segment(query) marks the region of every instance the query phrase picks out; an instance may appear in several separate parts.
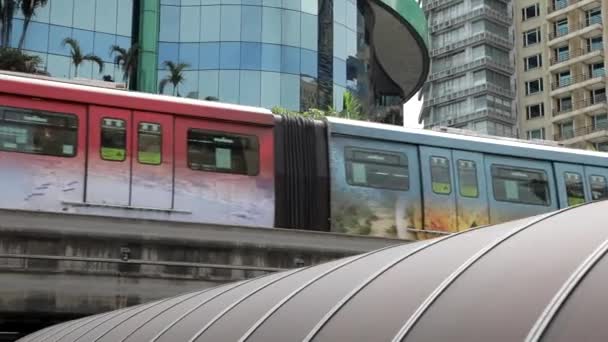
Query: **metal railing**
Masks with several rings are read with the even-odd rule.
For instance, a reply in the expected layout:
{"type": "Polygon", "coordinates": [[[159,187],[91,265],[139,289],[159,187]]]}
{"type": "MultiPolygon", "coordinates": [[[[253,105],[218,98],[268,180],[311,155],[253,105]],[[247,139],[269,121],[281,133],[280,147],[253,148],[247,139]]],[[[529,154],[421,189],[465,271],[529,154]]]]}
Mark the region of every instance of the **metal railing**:
{"type": "Polygon", "coordinates": [[[593,25],[598,24],[602,25],[603,23],[601,17],[592,17],[590,18],[586,18],[585,22],[581,24],[575,25],[568,25],[567,27],[558,29],[553,31],[548,34],[548,40],[550,41],[554,39],[562,37],[580,30],[584,29],[593,25]]]}
{"type": "Polygon", "coordinates": [[[590,45],[586,47],[588,48],[583,49],[579,48],[572,51],[565,52],[553,57],[550,62],[551,65],[555,65],[561,63],[566,62],[572,59],[586,55],[592,53],[596,51],[600,51],[600,56],[604,54],[603,44],[596,45],[590,45]]]}
{"type": "Polygon", "coordinates": [[[555,0],[550,3],[548,7],[548,13],[551,13],[565,8],[576,3],[580,2],[582,0],[555,0]]]}
{"type": "Polygon", "coordinates": [[[608,131],[608,123],[602,123],[597,125],[591,125],[579,128],[572,130],[567,130],[554,135],[554,139],[557,141],[560,141],[582,136],[597,132],[608,131]]]}
{"type": "Polygon", "coordinates": [[[592,79],[601,78],[606,78],[605,69],[600,69],[595,71],[591,74],[584,73],[560,79],[551,83],[551,90],[554,90],[570,86],[575,84],[584,82],[592,79]]]}
{"type": "Polygon", "coordinates": [[[601,95],[592,98],[588,98],[581,100],[573,102],[570,106],[562,106],[561,108],[557,108],[557,105],[553,110],[553,116],[558,116],[562,115],[578,110],[593,106],[600,104],[607,103],[607,98],[605,95],[601,95]]]}
{"type": "Polygon", "coordinates": [[[436,32],[452,26],[457,25],[475,18],[482,16],[486,17],[492,20],[500,22],[507,25],[511,25],[512,19],[510,13],[502,13],[488,6],[483,6],[485,7],[477,8],[471,11],[464,11],[461,13],[456,14],[449,17],[438,19],[433,19],[431,22],[431,33],[436,32]]]}
{"type": "Polygon", "coordinates": [[[435,48],[431,50],[431,57],[436,57],[443,54],[447,53],[459,48],[485,41],[491,43],[492,43],[504,48],[511,49],[513,48],[513,43],[509,40],[501,37],[495,34],[487,32],[482,32],[447,45],[435,48]]]}
{"type": "Polygon", "coordinates": [[[492,58],[486,56],[478,59],[471,62],[461,63],[454,63],[442,70],[431,73],[427,81],[433,81],[441,78],[450,76],[467,71],[473,69],[484,66],[511,74],[513,73],[514,69],[512,66],[494,61],[492,58]]]}

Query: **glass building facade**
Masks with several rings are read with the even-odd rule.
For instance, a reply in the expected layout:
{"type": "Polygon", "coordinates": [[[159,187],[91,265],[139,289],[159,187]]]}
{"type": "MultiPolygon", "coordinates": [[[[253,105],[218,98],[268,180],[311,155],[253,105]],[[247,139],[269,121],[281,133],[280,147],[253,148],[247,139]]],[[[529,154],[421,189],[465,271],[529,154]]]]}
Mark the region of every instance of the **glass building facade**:
{"type": "MultiPolygon", "coordinates": [[[[36,9],[28,25],[17,0],[9,28],[9,47],[18,48],[25,27],[23,50],[42,59],[44,71],[54,77],[75,78],[76,74],[69,47],[62,46],[63,39],[70,37],[78,41],[83,55],[94,54],[104,60],[105,66],[102,72],[89,60],[79,65],[77,77],[84,78],[123,81],[123,72],[110,53],[111,46],[116,45],[127,49],[134,44],[139,44],[141,57],[131,83],[132,90],[161,92],[160,82],[170,75],[166,63],[183,64],[182,81],[176,88],[169,82],[161,89],[164,94],[271,108],[277,106],[298,112],[313,108],[342,110],[344,94],[348,91],[356,95],[365,113],[403,102],[412,94],[405,94],[401,86],[393,81],[374,53],[373,30],[377,25],[369,0],[48,0],[36,9]]],[[[406,33],[415,32],[416,40],[422,46],[419,59],[425,59],[426,23],[416,0],[401,0],[409,6],[420,12],[416,30],[408,25],[406,33]]]]}

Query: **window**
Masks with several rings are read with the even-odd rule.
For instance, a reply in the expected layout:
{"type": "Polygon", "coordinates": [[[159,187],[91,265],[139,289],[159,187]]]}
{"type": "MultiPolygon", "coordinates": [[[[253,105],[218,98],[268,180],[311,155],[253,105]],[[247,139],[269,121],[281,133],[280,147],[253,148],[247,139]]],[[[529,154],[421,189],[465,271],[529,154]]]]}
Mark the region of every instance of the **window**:
{"type": "Polygon", "coordinates": [[[591,103],[594,104],[606,102],[606,89],[595,89],[591,91],[590,90],[591,103]]]}
{"type": "Polygon", "coordinates": [[[556,37],[560,37],[565,35],[569,33],[568,19],[566,18],[565,18],[558,21],[554,24],[554,29],[555,35],[556,37]]]}
{"type": "Polygon", "coordinates": [[[345,150],[345,166],[347,183],[354,186],[358,186],[396,190],[409,190],[409,173],[407,157],[401,153],[382,151],[369,150],[347,147],[345,150]]]}
{"type": "Polygon", "coordinates": [[[141,122],[138,129],[138,162],[142,164],[155,165],[160,165],[162,162],[162,129],[161,124],[141,122]]]}
{"type": "Polygon", "coordinates": [[[566,189],[567,196],[568,206],[571,206],[581,204],[585,202],[583,179],[580,174],[576,173],[569,172],[565,172],[564,178],[566,189]]]}
{"type": "Polygon", "coordinates": [[[538,129],[527,131],[527,139],[530,140],[544,140],[545,138],[545,129],[543,128],[539,128],[541,129],[538,129]]]}
{"type": "Polygon", "coordinates": [[[573,80],[571,74],[570,70],[562,72],[561,72],[556,75],[556,80],[558,87],[565,87],[571,85],[573,80]]]}
{"type": "Polygon", "coordinates": [[[599,50],[603,50],[603,36],[598,36],[600,37],[596,37],[587,39],[587,46],[588,52],[596,51],[599,50]]]}
{"type": "Polygon", "coordinates": [[[549,190],[546,171],[540,170],[526,169],[497,165],[492,165],[491,168],[494,196],[497,201],[509,202],[525,204],[549,206],[550,204],[549,190]]]}
{"type": "Polygon", "coordinates": [[[539,4],[536,4],[522,9],[522,21],[523,21],[539,16],[540,12],[539,4]]]}
{"type": "Polygon", "coordinates": [[[589,65],[589,69],[590,73],[592,76],[592,78],[602,77],[605,76],[605,70],[604,63],[602,62],[598,63],[596,63],[589,65]]]}
{"type": "Polygon", "coordinates": [[[78,128],[77,117],[73,115],[42,112],[31,110],[26,110],[11,108],[0,108],[0,150],[13,152],[17,152],[55,156],[64,157],[72,157],[76,155],[77,135],[78,128]]]}
{"type": "Polygon", "coordinates": [[[590,186],[591,190],[592,200],[600,200],[608,198],[608,184],[604,176],[594,175],[590,175],[590,186]]]}
{"type": "Polygon", "coordinates": [[[586,12],[586,22],[587,26],[602,23],[601,8],[597,8],[593,9],[586,12]]]}
{"type": "Polygon", "coordinates": [[[574,123],[573,121],[569,121],[567,122],[563,122],[558,125],[559,129],[559,132],[562,139],[569,139],[573,137],[574,137],[574,123]]]}
{"type": "Polygon", "coordinates": [[[557,62],[561,62],[566,61],[570,59],[569,48],[569,46],[562,46],[564,47],[559,47],[555,49],[554,48],[554,52],[556,59],[557,62]]]}
{"type": "Polygon", "coordinates": [[[527,95],[531,95],[539,93],[543,91],[543,80],[541,79],[538,79],[534,80],[525,82],[525,94],[527,95]]]}
{"type": "Polygon", "coordinates": [[[539,43],[541,41],[540,28],[536,28],[531,30],[530,30],[523,33],[523,43],[524,47],[527,46],[539,43]]]}
{"type": "Polygon", "coordinates": [[[558,112],[565,112],[569,111],[573,109],[572,97],[570,96],[567,97],[558,99],[557,102],[557,108],[558,112]]]}
{"type": "Polygon", "coordinates": [[[608,142],[601,142],[599,143],[595,143],[595,148],[597,151],[604,152],[608,152],[608,142]]]}
{"type": "Polygon", "coordinates": [[[447,195],[451,193],[451,180],[450,173],[449,162],[448,158],[432,156],[430,159],[431,177],[432,189],[434,193],[438,194],[447,195]]]}
{"type": "Polygon", "coordinates": [[[539,54],[536,55],[524,58],[524,67],[525,71],[527,71],[531,69],[536,69],[542,67],[542,56],[539,54]]]}
{"type": "Polygon", "coordinates": [[[476,164],[474,161],[464,160],[458,160],[458,174],[460,191],[460,195],[463,197],[477,198],[479,194],[477,179],[476,164]]]}
{"type": "Polygon", "coordinates": [[[125,121],[121,119],[111,118],[102,118],[101,135],[101,157],[103,160],[114,161],[124,161],[126,157],[126,142],[127,134],[125,121]]]}
{"type": "Polygon", "coordinates": [[[188,145],[188,165],[192,170],[225,173],[240,174],[252,176],[257,175],[259,171],[259,149],[258,138],[254,136],[249,136],[213,131],[209,131],[194,129],[189,129],[187,137],[188,145]]]}
{"type": "Polygon", "coordinates": [[[537,118],[545,116],[544,115],[544,105],[545,104],[541,103],[539,104],[531,105],[526,107],[526,111],[527,117],[528,120],[537,118]]]}
{"type": "Polygon", "coordinates": [[[604,113],[605,114],[601,114],[593,116],[593,129],[595,130],[600,129],[604,129],[608,128],[608,114],[604,113]]]}

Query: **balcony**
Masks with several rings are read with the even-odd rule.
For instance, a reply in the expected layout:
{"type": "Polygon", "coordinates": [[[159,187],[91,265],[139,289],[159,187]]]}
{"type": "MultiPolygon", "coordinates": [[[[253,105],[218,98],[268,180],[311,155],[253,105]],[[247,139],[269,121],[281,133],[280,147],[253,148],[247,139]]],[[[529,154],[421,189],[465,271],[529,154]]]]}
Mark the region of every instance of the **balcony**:
{"type": "Polygon", "coordinates": [[[482,32],[447,45],[438,48],[432,49],[430,53],[431,57],[437,57],[444,54],[449,53],[454,50],[462,48],[471,45],[483,42],[499,47],[509,50],[513,49],[513,43],[509,40],[492,33],[486,32],[482,32]]]}
{"type": "Polygon", "coordinates": [[[427,81],[434,81],[442,78],[449,77],[462,73],[481,68],[487,68],[496,71],[508,74],[509,75],[513,74],[514,70],[512,66],[496,62],[492,58],[488,57],[483,57],[471,62],[465,63],[455,64],[450,66],[445,69],[435,72],[431,73],[427,81]]]}
{"type": "Polygon", "coordinates": [[[565,14],[575,9],[579,9],[586,10],[592,7],[596,6],[601,5],[601,0],[556,0],[555,3],[550,2],[548,9],[547,20],[551,21],[556,18],[561,17],[565,14]]]}
{"type": "Polygon", "coordinates": [[[555,96],[576,90],[583,87],[589,89],[589,90],[603,87],[606,79],[606,74],[604,69],[599,69],[601,70],[597,70],[591,74],[586,73],[574,75],[574,76],[565,77],[557,81],[551,82],[551,96],[555,96]]]}
{"type": "Polygon", "coordinates": [[[579,128],[572,130],[567,130],[554,135],[554,140],[562,142],[565,144],[573,144],[578,143],[583,141],[587,141],[592,143],[604,141],[608,135],[608,124],[599,124],[597,125],[591,125],[579,128]]]}
{"type": "Polygon", "coordinates": [[[501,13],[489,7],[485,6],[484,7],[475,9],[467,13],[460,13],[451,17],[440,20],[435,20],[431,22],[431,27],[430,32],[435,33],[447,29],[478,17],[484,17],[497,22],[510,26],[512,23],[512,17],[505,13],[501,13]]]}
{"type": "Polygon", "coordinates": [[[455,101],[466,97],[483,93],[492,93],[510,98],[514,98],[514,93],[511,91],[497,86],[493,84],[487,83],[483,84],[448,93],[444,95],[438,96],[436,95],[429,99],[424,101],[423,108],[425,108],[441,104],[455,101]]]}
{"type": "Polygon", "coordinates": [[[553,31],[548,34],[548,46],[551,47],[556,45],[567,41],[575,37],[580,36],[583,38],[589,38],[593,36],[597,36],[603,34],[603,23],[601,17],[593,17],[585,20],[585,22],[577,25],[570,25],[567,27],[563,27],[553,31]]]}
{"type": "Polygon", "coordinates": [[[578,49],[563,53],[553,57],[550,62],[549,72],[553,72],[557,71],[561,69],[568,69],[572,65],[577,63],[584,62],[588,64],[592,64],[600,62],[604,60],[604,48],[602,44],[596,44],[598,45],[589,46],[584,49],[578,49]]]}
{"type": "Polygon", "coordinates": [[[457,0],[434,0],[430,1],[427,1],[422,9],[426,12],[430,11],[436,8],[451,4],[452,3],[459,1],[457,0]]]}
{"type": "Polygon", "coordinates": [[[559,122],[571,120],[573,118],[583,114],[595,114],[599,112],[604,112],[608,111],[608,106],[607,99],[605,95],[601,95],[594,98],[589,98],[574,102],[569,107],[553,108],[553,115],[552,122],[559,122]]]}

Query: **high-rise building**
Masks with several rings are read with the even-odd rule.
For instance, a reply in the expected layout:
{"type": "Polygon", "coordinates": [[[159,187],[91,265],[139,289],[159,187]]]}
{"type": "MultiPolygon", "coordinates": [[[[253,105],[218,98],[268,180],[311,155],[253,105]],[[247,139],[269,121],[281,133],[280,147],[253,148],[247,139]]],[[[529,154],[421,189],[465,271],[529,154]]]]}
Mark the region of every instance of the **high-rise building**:
{"type": "Polygon", "coordinates": [[[431,69],[424,91],[424,101],[419,120],[424,122],[424,127],[447,126],[471,130],[486,134],[513,137],[517,135],[514,105],[514,90],[512,78],[514,74],[511,1],[503,0],[424,0],[423,7],[429,21],[431,69]]]}
{"type": "Polygon", "coordinates": [[[384,0],[54,0],[34,2],[33,15],[25,16],[18,0],[2,1],[0,20],[2,28],[0,44],[21,49],[42,59],[41,68],[54,77],[74,77],[122,81],[124,72],[109,49],[114,45],[127,49],[137,43],[140,49],[139,62],[131,79],[131,89],[159,93],[161,81],[170,75],[168,61],[179,74],[180,83],[163,82],[162,93],[271,108],[277,106],[298,111],[314,107],[342,109],[344,94],[348,91],[357,97],[365,112],[378,121],[400,123],[402,112],[391,110],[410,98],[423,84],[428,72],[427,22],[417,0],[388,1],[384,0]],[[102,71],[96,63],[85,60],[76,67],[71,46],[62,44],[65,38],[72,38],[78,43],[81,55],[94,54],[105,63],[102,71]]]}
{"type": "Polygon", "coordinates": [[[535,139],[556,140],[570,147],[608,151],[608,107],[606,99],[606,89],[608,85],[605,68],[607,62],[608,46],[604,43],[608,36],[608,0],[518,0],[515,9],[517,84],[517,90],[520,133],[522,138],[535,139]]]}

